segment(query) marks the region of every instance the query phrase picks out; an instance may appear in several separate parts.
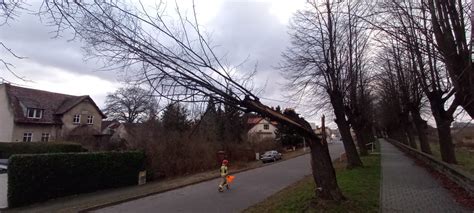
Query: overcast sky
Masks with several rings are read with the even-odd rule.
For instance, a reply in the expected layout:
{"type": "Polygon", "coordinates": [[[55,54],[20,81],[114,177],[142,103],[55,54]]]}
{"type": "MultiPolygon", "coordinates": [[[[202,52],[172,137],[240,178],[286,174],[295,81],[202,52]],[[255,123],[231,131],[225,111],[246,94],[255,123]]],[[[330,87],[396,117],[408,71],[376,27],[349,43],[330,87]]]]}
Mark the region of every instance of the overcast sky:
{"type": "MultiPolygon", "coordinates": [[[[276,68],[281,59],[281,54],[289,44],[289,38],[287,33],[289,20],[295,12],[305,7],[305,0],[195,0],[198,18],[202,27],[210,34],[214,45],[218,45],[218,52],[226,55],[227,62],[232,65],[237,65],[246,60],[245,66],[240,69],[253,69],[257,63],[258,72],[253,80],[255,86],[263,91],[258,94],[262,102],[272,106],[279,105],[283,108],[288,107],[294,108],[310,121],[318,123],[321,115],[312,116],[304,113],[308,108],[309,103],[298,103],[286,102],[282,86],[285,82],[276,68]]],[[[78,41],[70,40],[72,36],[65,34],[63,38],[53,38],[55,28],[42,23],[38,16],[25,11],[20,11],[20,15],[6,25],[0,26],[0,40],[18,55],[25,59],[18,59],[11,57],[4,49],[0,48],[0,58],[6,60],[15,66],[11,69],[18,75],[24,77],[29,81],[23,81],[11,75],[0,66],[0,77],[22,86],[56,92],[77,95],[90,95],[100,107],[104,106],[105,96],[123,85],[121,81],[127,75],[118,71],[100,71],[101,66],[99,62],[92,60],[84,61],[85,55],[81,48],[82,44],[78,41]]],[[[27,10],[38,11],[40,0],[28,1],[27,10]]],[[[190,11],[191,6],[190,1],[180,1],[180,8],[190,11]]],[[[336,126],[331,118],[331,113],[326,112],[328,126],[336,126]]],[[[167,9],[173,9],[174,1],[168,4],[167,9]]],[[[141,0],[152,4],[154,0],[141,0]]],[[[466,120],[464,115],[460,115],[460,120],[466,120]]],[[[434,123],[428,114],[429,123],[434,123]]]]}
{"type": "MultiPolygon", "coordinates": [[[[304,7],[305,0],[261,0],[257,1],[243,0],[195,0],[198,17],[207,32],[211,34],[213,44],[219,45],[219,51],[225,53],[229,63],[234,65],[239,64],[246,60],[246,68],[251,69],[258,63],[258,73],[254,80],[254,86],[263,89],[260,95],[262,102],[275,106],[292,107],[297,109],[304,106],[290,103],[284,103],[282,86],[285,82],[275,68],[279,63],[281,53],[289,43],[287,32],[287,25],[293,13],[304,7]],[[267,99],[281,100],[281,102],[272,101],[267,99]]],[[[0,28],[0,40],[20,56],[25,57],[24,59],[13,58],[2,49],[0,57],[6,60],[14,65],[13,70],[18,75],[31,81],[23,81],[14,77],[2,68],[0,76],[14,83],[24,86],[39,89],[75,95],[90,95],[102,108],[106,94],[112,92],[122,85],[120,81],[124,79],[125,74],[114,71],[100,71],[101,64],[93,60],[85,60],[82,44],[78,41],[70,41],[70,37],[66,35],[62,38],[53,38],[55,28],[42,23],[38,17],[27,11],[19,11],[22,13],[15,19],[0,28]]],[[[38,10],[38,2],[31,1],[27,9],[34,11],[38,10]]],[[[190,5],[181,5],[185,8],[190,5]]],[[[172,9],[173,3],[168,8],[172,9]]]]}

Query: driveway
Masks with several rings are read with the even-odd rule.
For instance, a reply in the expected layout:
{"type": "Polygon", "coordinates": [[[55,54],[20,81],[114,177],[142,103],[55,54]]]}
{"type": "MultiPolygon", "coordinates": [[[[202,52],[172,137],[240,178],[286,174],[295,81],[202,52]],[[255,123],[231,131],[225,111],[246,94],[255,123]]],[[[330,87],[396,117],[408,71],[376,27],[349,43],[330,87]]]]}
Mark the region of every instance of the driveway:
{"type": "MultiPolygon", "coordinates": [[[[216,179],[178,189],[171,191],[158,194],[97,210],[97,212],[239,212],[259,202],[308,175],[311,174],[310,159],[309,154],[263,167],[236,174],[236,177],[230,191],[225,191],[221,194],[216,190],[221,179],[216,179]]],[[[334,160],[344,151],[342,143],[337,142],[329,145],[331,156],[334,160]]]]}
{"type": "Polygon", "coordinates": [[[0,208],[6,208],[7,206],[7,174],[0,174],[0,208]]]}

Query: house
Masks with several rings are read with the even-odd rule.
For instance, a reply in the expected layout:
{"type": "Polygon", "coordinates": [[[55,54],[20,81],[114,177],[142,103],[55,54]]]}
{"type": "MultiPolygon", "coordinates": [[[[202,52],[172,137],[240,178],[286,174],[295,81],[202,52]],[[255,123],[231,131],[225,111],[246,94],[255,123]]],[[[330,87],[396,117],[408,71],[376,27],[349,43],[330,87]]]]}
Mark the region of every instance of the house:
{"type": "Polygon", "coordinates": [[[100,134],[101,128],[101,121],[106,117],[97,106],[90,96],[75,96],[21,87],[3,83],[0,87],[0,142],[34,142],[41,141],[45,142],[50,141],[60,140],[71,134],[100,134]]]}
{"type": "MultiPolygon", "coordinates": [[[[332,129],[328,128],[330,127],[325,127],[326,136],[326,140],[329,142],[332,142],[335,138],[336,140],[336,136],[332,129]]],[[[314,123],[312,122],[308,123],[310,124],[312,129],[316,135],[320,135],[322,138],[322,127],[320,127],[314,123]]]]}
{"type": "Polygon", "coordinates": [[[101,130],[101,134],[106,135],[114,135],[117,130],[117,128],[122,124],[119,121],[115,120],[103,120],[101,125],[102,129],[101,130]]]}
{"type": "Polygon", "coordinates": [[[140,147],[145,140],[151,139],[155,142],[156,131],[152,131],[152,129],[156,129],[153,123],[147,123],[149,122],[141,123],[121,123],[117,121],[103,121],[103,125],[107,123],[108,127],[104,128],[102,133],[105,135],[109,135],[109,145],[113,146],[119,149],[134,149],[140,147]]]}
{"type": "Polygon", "coordinates": [[[269,119],[258,116],[250,116],[247,118],[248,132],[248,136],[249,138],[253,138],[257,140],[270,139],[275,139],[276,137],[277,123],[273,121],[270,121],[269,119]]]}

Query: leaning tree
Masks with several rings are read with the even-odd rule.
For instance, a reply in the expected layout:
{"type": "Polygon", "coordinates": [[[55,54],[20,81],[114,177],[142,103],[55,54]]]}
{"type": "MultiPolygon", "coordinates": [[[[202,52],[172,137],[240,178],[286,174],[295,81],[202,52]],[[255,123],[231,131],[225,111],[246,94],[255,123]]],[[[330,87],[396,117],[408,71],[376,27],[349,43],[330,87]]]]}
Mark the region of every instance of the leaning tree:
{"type": "Polygon", "coordinates": [[[132,4],[118,0],[88,2],[60,0],[44,1],[41,11],[51,24],[57,25],[59,34],[65,30],[73,30],[76,37],[81,39],[84,43],[89,56],[104,59],[110,66],[115,68],[139,70],[140,80],[150,85],[156,94],[171,101],[190,102],[206,102],[211,98],[215,101],[245,111],[252,111],[295,128],[305,136],[311,147],[311,151],[313,167],[313,176],[318,188],[317,196],[323,199],[340,200],[345,199],[338,186],[327,145],[320,140],[311,129],[310,125],[303,118],[286,116],[260,103],[258,97],[247,88],[248,76],[241,71],[237,71],[234,67],[224,64],[219,56],[213,50],[212,46],[198,22],[194,4],[192,16],[188,17],[176,4],[176,14],[172,15],[166,13],[164,4],[152,5],[146,5],[142,2],[132,4]]]}

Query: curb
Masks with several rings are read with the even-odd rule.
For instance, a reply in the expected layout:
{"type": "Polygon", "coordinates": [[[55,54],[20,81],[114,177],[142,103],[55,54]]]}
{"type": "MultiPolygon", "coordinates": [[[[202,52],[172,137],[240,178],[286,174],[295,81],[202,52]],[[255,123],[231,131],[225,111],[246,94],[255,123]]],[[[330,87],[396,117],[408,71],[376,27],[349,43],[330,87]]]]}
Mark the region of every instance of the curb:
{"type": "MultiPolygon", "coordinates": [[[[92,206],[93,207],[87,207],[83,209],[78,210],[78,212],[87,212],[107,207],[135,200],[149,196],[166,192],[196,184],[212,180],[217,178],[221,176],[216,174],[216,175],[211,177],[200,180],[190,183],[174,187],[167,189],[157,191],[132,197],[125,199],[120,200],[92,206]]],[[[234,171],[232,173],[236,174],[255,169],[272,165],[283,162],[284,160],[281,160],[281,161],[269,164],[263,164],[259,166],[255,167],[246,168],[234,171]]],[[[303,156],[304,155],[309,154],[309,152],[306,152],[301,154],[294,156],[290,158],[285,158],[286,161],[287,160],[303,156]]]]}

